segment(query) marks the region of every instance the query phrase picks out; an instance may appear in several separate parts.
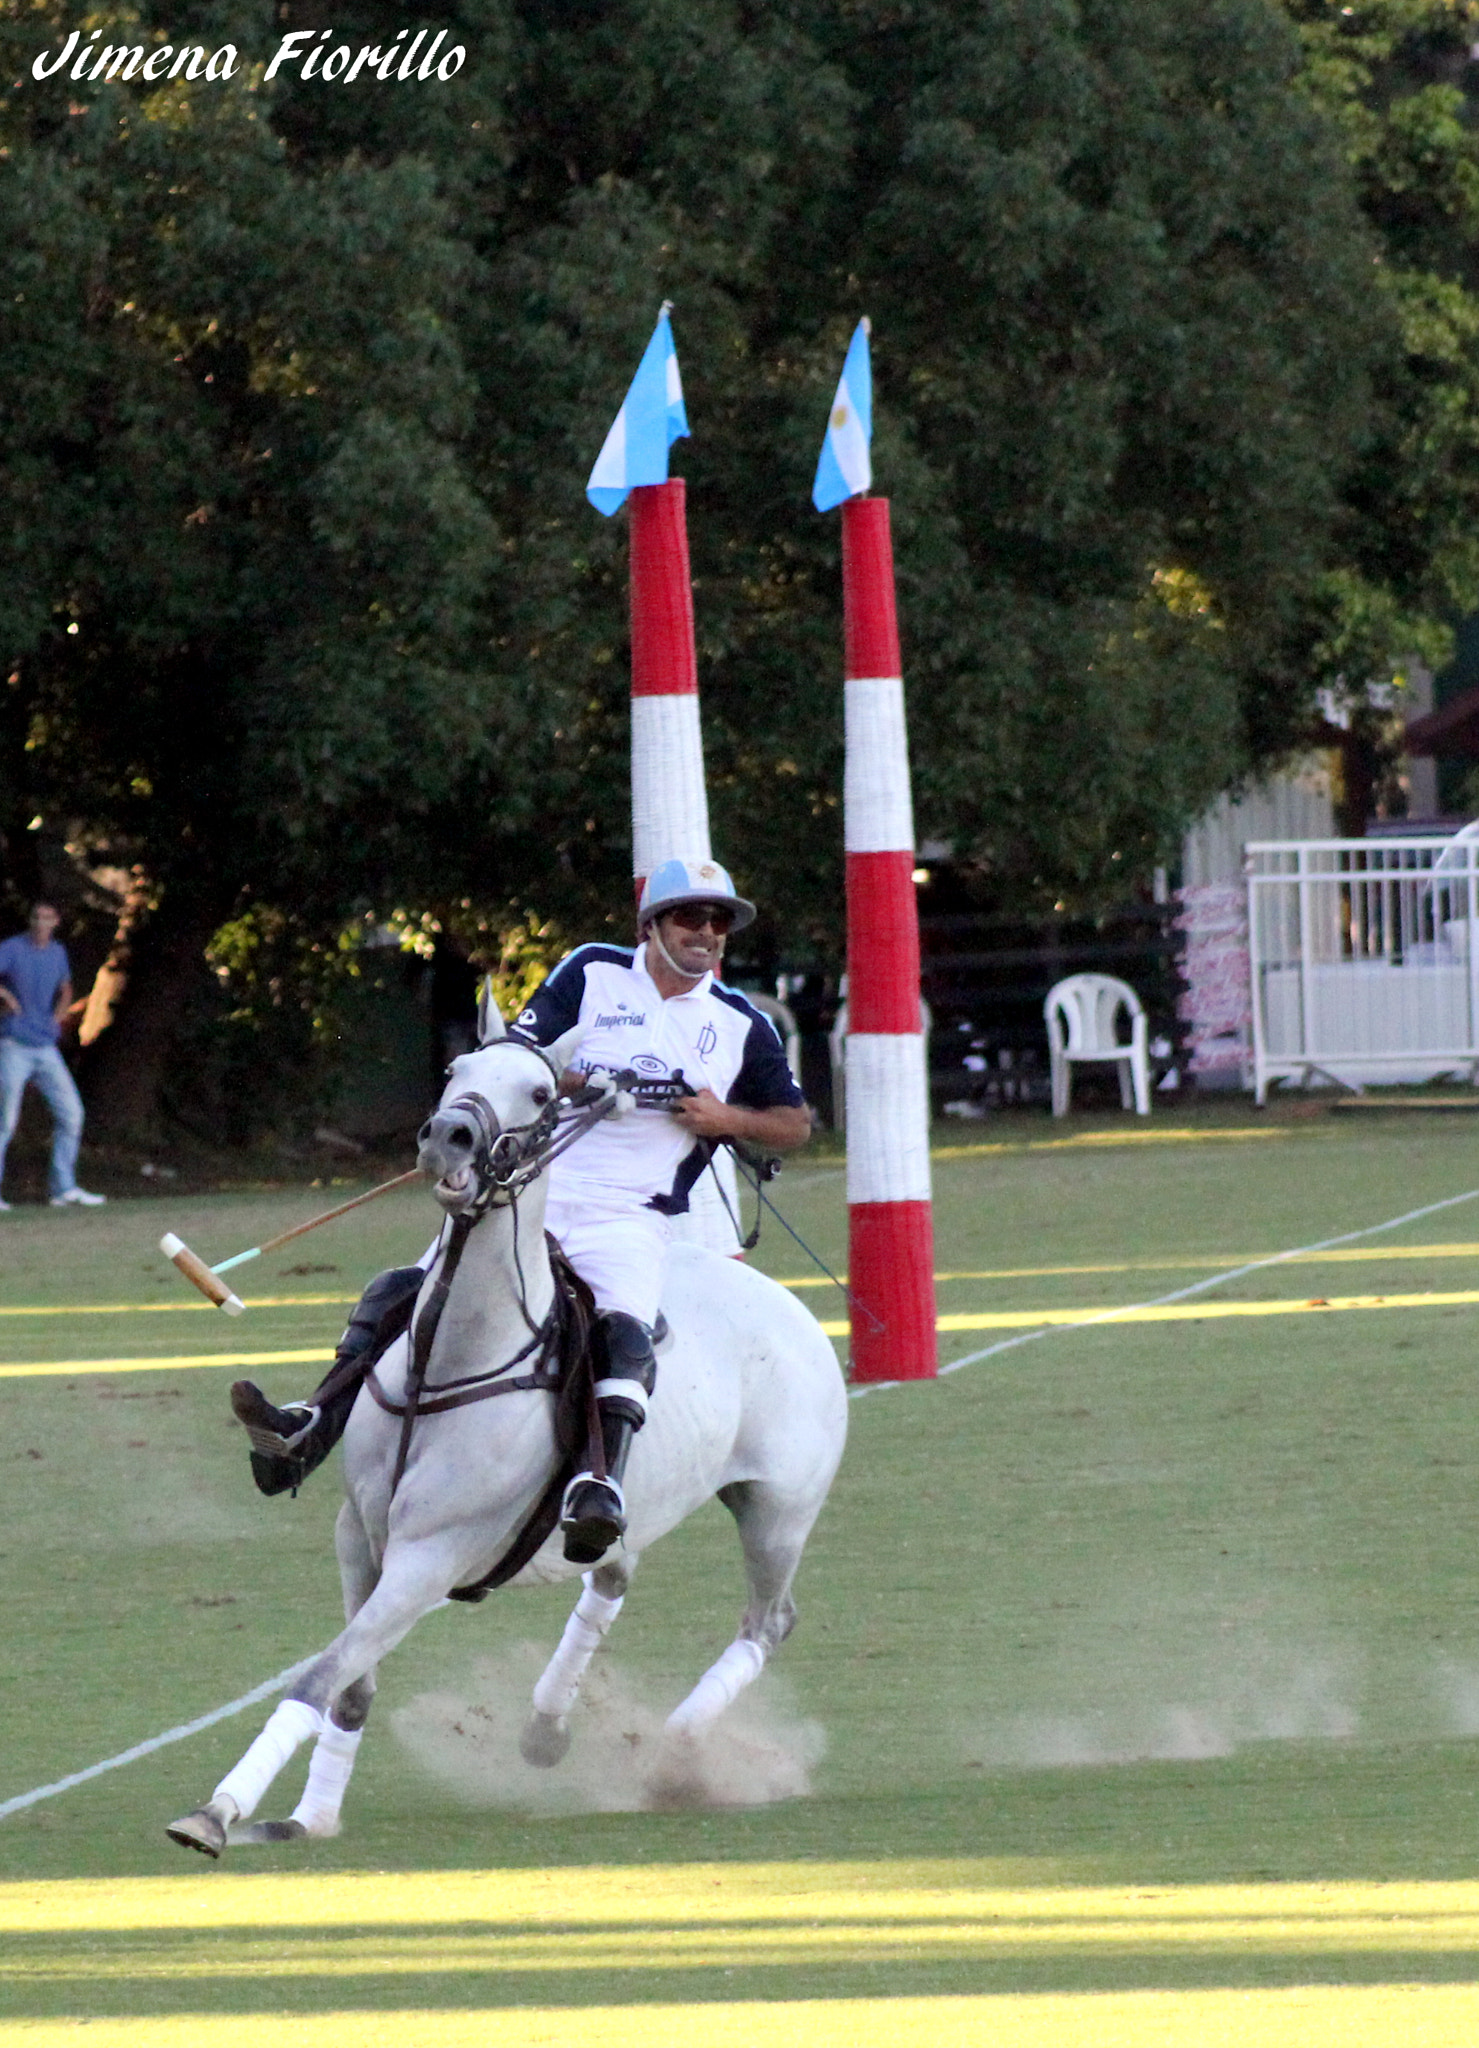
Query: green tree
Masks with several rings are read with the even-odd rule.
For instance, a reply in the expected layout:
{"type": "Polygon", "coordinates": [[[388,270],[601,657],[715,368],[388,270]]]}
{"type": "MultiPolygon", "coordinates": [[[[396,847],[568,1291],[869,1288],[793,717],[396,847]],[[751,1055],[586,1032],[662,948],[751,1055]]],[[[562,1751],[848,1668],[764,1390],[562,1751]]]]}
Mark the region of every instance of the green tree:
{"type": "Polygon", "coordinates": [[[714,811],[724,844],[763,890],[835,919],[840,871],[837,531],[805,502],[825,408],[852,318],[872,312],[878,382],[876,476],[895,501],[919,819],[1028,900],[1101,896],[1153,861],[1214,792],[1290,741],[1309,711],[1298,637],[1312,587],[1330,566],[1342,485],[1365,445],[1370,371],[1396,347],[1389,309],[1369,291],[1373,251],[1328,126],[1298,89],[1295,38],[1267,6],[853,4],[673,9],[649,4],[519,11],[527,89],[511,103],[511,175],[528,211],[481,242],[497,321],[469,358],[510,364],[544,431],[527,438],[480,369],[483,440],[507,465],[488,487],[521,573],[510,643],[537,664],[572,770],[607,774],[591,819],[624,819],[621,537],[592,519],[579,487],[659,295],[674,297],[695,437],[677,456],[689,479],[714,811]]]}
{"type": "MultiPolygon", "coordinates": [[[[147,867],[154,903],[110,1065],[129,1116],[148,1116],[176,1015],[214,929],[262,904],[286,962],[369,910],[576,929],[628,901],[625,533],[584,503],[583,482],[663,296],[673,297],[694,438],[676,453],[688,480],[716,843],[798,935],[836,947],[841,870],[838,528],[809,508],[810,474],[848,329],[863,310],[876,322],[878,487],[894,499],[918,815],[1023,902],[1092,901],[1153,860],[1208,797],[1290,738],[1305,710],[1309,605],[1335,567],[1351,472],[1367,455],[1370,386],[1399,353],[1390,296],[1370,290],[1375,250],[1327,116],[1300,86],[1296,36],[1267,0],[1082,0],[458,0],[446,7],[181,4],[173,38],[236,43],[258,70],[228,84],[32,81],[29,58],[74,18],[59,1],[0,0],[10,90],[0,117],[0,303],[7,307],[4,478],[14,515],[0,534],[0,824],[13,850],[36,812],[147,867]],[[330,27],[354,46],[433,19],[470,53],[451,86],[336,88],[259,68],[286,29],[330,27]]],[[[103,7],[87,23],[148,37],[132,13],[103,7]]]]}
{"type": "MultiPolygon", "coordinates": [[[[490,515],[459,463],[472,397],[452,325],[466,261],[429,165],[415,156],[301,168],[250,85],[33,81],[28,64],[61,11],[7,7],[3,22],[13,87],[4,110],[0,267],[7,310],[3,399],[8,520],[0,537],[0,645],[6,650],[0,788],[9,835],[33,813],[61,819],[82,843],[144,862],[156,906],[137,944],[131,992],[96,1077],[125,1122],[146,1119],[170,1045],[169,1021],[203,974],[206,942],[245,893],[335,915],[348,894],[392,886],[394,838],[440,795],[445,754],[486,754],[496,745],[499,705],[475,657],[481,599],[497,543],[490,515]]],[[[250,30],[269,45],[272,10],[264,6],[190,9],[182,31],[210,48],[250,30]]],[[[105,34],[144,34],[126,15],[104,13],[105,34]]]]}
{"type": "Polygon", "coordinates": [[[1394,724],[1363,703],[1367,683],[1402,683],[1413,656],[1440,667],[1451,651],[1453,623],[1479,608],[1479,130],[1479,77],[1471,54],[1479,38],[1479,8],[1470,0],[1376,0],[1348,7],[1331,0],[1284,0],[1304,50],[1301,85],[1340,138],[1377,244],[1374,283],[1390,308],[1401,345],[1384,357],[1374,381],[1371,437],[1343,495],[1335,558],[1313,591],[1306,631],[1308,669],[1314,682],[1344,694],[1354,709],[1368,780],[1379,787],[1394,765],[1394,724]]]}

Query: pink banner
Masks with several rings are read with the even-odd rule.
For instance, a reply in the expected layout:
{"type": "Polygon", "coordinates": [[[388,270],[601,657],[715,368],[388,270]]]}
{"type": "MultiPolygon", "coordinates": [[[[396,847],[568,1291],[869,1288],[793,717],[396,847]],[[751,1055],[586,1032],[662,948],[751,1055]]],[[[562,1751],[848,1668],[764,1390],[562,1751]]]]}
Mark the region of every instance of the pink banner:
{"type": "Polygon", "coordinates": [[[1181,909],[1173,922],[1187,942],[1177,966],[1185,987],[1178,1001],[1178,1014],[1186,1026],[1191,1049],[1189,1068],[1194,1075],[1246,1069],[1251,1055],[1251,979],[1245,890],[1240,883],[1191,886],[1177,892],[1181,909]]]}

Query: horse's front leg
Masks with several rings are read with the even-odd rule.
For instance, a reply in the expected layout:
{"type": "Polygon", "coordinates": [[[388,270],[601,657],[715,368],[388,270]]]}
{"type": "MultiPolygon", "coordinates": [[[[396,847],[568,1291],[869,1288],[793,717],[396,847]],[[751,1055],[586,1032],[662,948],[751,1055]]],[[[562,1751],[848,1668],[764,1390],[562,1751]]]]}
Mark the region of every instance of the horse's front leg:
{"type": "MultiPolygon", "coordinates": [[[[289,1820],[240,1822],[228,1829],[229,1844],[273,1842],[332,1836],[339,1832],[342,1807],[376,1688],[373,1668],[344,1689],[331,1704],[313,1748],[304,1793],[289,1820]]],[[[346,1621],[352,1621],[373,1593],[380,1570],[354,1501],[345,1499],[336,1522],[336,1550],[340,1567],[346,1621]]]]}
{"type": "MultiPolygon", "coordinates": [[[[392,1546],[372,1591],[333,1644],[318,1658],[271,1715],[260,1734],[202,1807],[166,1829],[172,1840],[218,1857],[234,1824],[249,1821],[274,1780],[306,1739],[324,1739],[332,1705],[340,1699],[369,1707],[360,1683],[469,1569],[469,1551],[476,1558],[478,1537],[443,1531],[435,1537],[392,1546]]],[[[345,1719],[352,1718],[355,1705],[348,1706],[345,1719]]]]}
{"type": "Polygon", "coordinates": [[[620,1611],[639,1557],[633,1553],[609,1562],[584,1575],[584,1589],[568,1621],[560,1643],[533,1690],[531,1711],[520,1734],[520,1753],[527,1764],[550,1768],[562,1760],[572,1740],[568,1716],[575,1703],[587,1668],[620,1611]]]}

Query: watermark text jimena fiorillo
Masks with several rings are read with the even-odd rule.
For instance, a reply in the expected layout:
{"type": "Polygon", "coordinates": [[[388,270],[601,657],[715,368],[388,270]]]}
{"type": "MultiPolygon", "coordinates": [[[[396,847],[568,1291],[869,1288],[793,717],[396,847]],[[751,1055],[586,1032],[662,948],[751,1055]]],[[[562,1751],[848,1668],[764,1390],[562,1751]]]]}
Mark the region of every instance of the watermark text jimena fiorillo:
{"type": "MultiPolygon", "coordinates": [[[[262,74],[263,82],[271,81],[281,69],[294,68],[301,79],[348,84],[357,80],[449,82],[466,62],[466,48],[459,44],[437,55],[449,32],[419,29],[408,43],[409,29],[402,29],[384,47],[365,45],[355,50],[346,42],[333,43],[334,30],[296,30],[284,36],[262,74]]],[[[75,29],[59,52],[42,52],[32,61],[32,76],[42,81],[66,70],[74,81],[147,79],[153,83],[178,77],[216,81],[234,78],[242,65],[236,46],[227,42],[211,53],[200,45],[111,45],[99,42],[101,30],[94,30],[86,39],[75,29]]]]}

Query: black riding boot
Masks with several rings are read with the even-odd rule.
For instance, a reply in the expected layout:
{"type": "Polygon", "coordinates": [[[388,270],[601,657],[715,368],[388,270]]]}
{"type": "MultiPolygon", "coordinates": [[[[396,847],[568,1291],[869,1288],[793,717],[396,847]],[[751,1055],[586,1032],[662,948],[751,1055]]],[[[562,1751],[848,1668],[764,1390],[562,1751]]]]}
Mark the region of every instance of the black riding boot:
{"type": "Polygon", "coordinates": [[[593,1565],[624,1535],[627,1524],[622,1483],[632,1438],[646,1420],[647,1400],[655,1386],[656,1366],[650,1329],[633,1317],[615,1310],[597,1318],[592,1344],[606,1477],[600,1480],[589,1469],[576,1475],[566,1489],[560,1520],[566,1561],[593,1565]]]}
{"type": "Polygon", "coordinates": [[[366,1373],[406,1328],[426,1273],[419,1267],[389,1269],[370,1282],[353,1313],[336,1350],[335,1361],[310,1400],[277,1408],[249,1381],[237,1381],[230,1390],[234,1416],[249,1430],[251,1470],[259,1491],[269,1496],[296,1489],[326,1458],[343,1433],[366,1373]]]}

